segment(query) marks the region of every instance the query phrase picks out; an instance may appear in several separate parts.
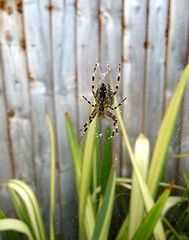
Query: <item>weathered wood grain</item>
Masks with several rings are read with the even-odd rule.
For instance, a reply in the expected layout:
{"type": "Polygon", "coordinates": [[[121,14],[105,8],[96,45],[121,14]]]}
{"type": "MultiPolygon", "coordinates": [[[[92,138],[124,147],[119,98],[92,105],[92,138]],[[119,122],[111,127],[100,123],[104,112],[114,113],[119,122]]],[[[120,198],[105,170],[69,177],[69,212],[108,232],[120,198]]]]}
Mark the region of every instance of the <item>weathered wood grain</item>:
{"type": "MultiPolygon", "coordinates": [[[[4,91],[2,73],[2,68],[0,64],[0,110],[1,108],[0,115],[1,122],[0,127],[0,147],[1,151],[0,158],[0,171],[1,181],[3,177],[4,178],[8,180],[10,178],[14,176],[12,176],[13,174],[11,168],[10,154],[9,143],[8,134],[7,117],[5,101],[4,96],[4,91]]],[[[2,181],[1,182],[2,184],[2,181]]]]}
{"type": "MultiPolygon", "coordinates": [[[[143,112],[143,100],[144,88],[145,66],[145,49],[144,45],[146,40],[146,27],[147,1],[143,1],[141,5],[141,1],[124,1],[123,37],[123,96],[127,97],[126,103],[123,107],[123,113],[125,125],[128,132],[129,138],[133,147],[136,139],[142,130],[143,112]]],[[[124,175],[130,173],[130,167],[125,165],[122,170],[124,175]]],[[[126,151],[122,153],[125,155],[128,153],[126,151]]],[[[126,149],[124,145],[123,150],[126,149]]]]}
{"type": "Polygon", "coordinates": [[[31,161],[32,151],[30,147],[31,143],[31,132],[30,109],[30,105],[28,88],[27,75],[25,49],[25,41],[22,29],[22,15],[20,11],[18,11],[16,4],[12,1],[8,1],[6,7],[5,11],[1,11],[0,19],[1,43],[1,52],[3,61],[2,61],[5,98],[8,116],[8,130],[10,133],[10,139],[12,147],[12,156],[14,163],[14,177],[21,178],[27,182],[28,181],[33,184],[33,174],[34,174],[31,170],[33,167],[33,162],[31,161]]]}
{"type": "Polygon", "coordinates": [[[145,125],[145,135],[149,138],[152,151],[158,134],[158,130],[162,119],[163,99],[164,95],[165,66],[166,56],[166,32],[168,20],[168,14],[169,0],[160,0],[155,2],[150,0],[149,4],[149,8],[148,29],[146,46],[147,48],[146,70],[146,74],[145,105],[145,119],[144,117],[145,125]]]}
{"type": "MultiPolygon", "coordinates": [[[[187,62],[188,46],[188,40],[189,18],[189,2],[186,0],[178,0],[180,1],[173,0],[171,1],[170,18],[170,26],[168,44],[167,52],[168,50],[167,63],[166,79],[165,98],[165,107],[167,107],[173,93],[175,89],[182,72],[185,67],[187,62]]],[[[180,147],[181,134],[182,122],[182,117],[186,120],[187,114],[187,109],[185,104],[185,111],[186,116],[182,116],[180,116],[177,122],[175,133],[173,136],[171,144],[169,151],[171,153],[177,153],[181,150],[180,147]]],[[[168,180],[177,179],[182,178],[177,171],[179,167],[179,160],[169,156],[167,161],[166,174],[168,180]]],[[[185,120],[183,128],[183,137],[186,138],[188,128],[185,120]]]]}
{"type": "Polygon", "coordinates": [[[91,79],[94,66],[99,60],[99,25],[98,16],[99,10],[98,1],[94,1],[76,0],[76,42],[77,50],[76,48],[77,70],[77,74],[78,102],[79,124],[79,128],[82,128],[84,124],[88,119],[90,107],[82,97],[83,95],[91,101],[92,99],[92,87],[91,89],[92,84],[91,79]]]}
{"type": "MultiPolygon", "coordinates": [[[[2,61],[1,48],[0,51],[0,122],[1,120],[0,129],[0,149],[1,153],[0,156],[0,184],[3,184],[3,181],[12,178],[14,175],[14,169],[12,165],[11,147],[9,143],[8,128],[8,118],[6,110],[6,106],[5,95],[3,78],[2,69],[2,61]]],[[[0,206],[3,211],[5,215],[10,216],[12,215],[12,207],[10,204],[9,197],[8,193],[6,189],[1,189],[0,196],[0,206]]],[[[1,10],[0,13],[1,15],[1,10]]]]}
{"type": "Polygon", "coordinates": [[[58,177],[59,187],[57,196],[60,207],[59,208],[59,218],[57,226],[57,231],[63,233],[64,238],[70,239],[70,233],[74,231],[74,227],[72,224],[73,219],[77,216],[77,207],[76,195],[77,197],[74,181],[72,163],[69,149],[69,145],[66,130],[65,116],[64,112],[66,108],[72,121],[75,131],[78,132],[77,123],[77,102],[76,95],[77,91],[76,70],[76,48],[75,44],[76,34],[76,23],[75,0],[63,3],[65,2],[57,0],[52,2],[51,22],[52,32],[52,57],[53,79],[53,88],[55,108],[56,128],[57,140],[56,138],[57,156],[57,165],[59,173],[58,177]],[[72,208],[74,204],[75,208],[72,208]]]}
{"type": "MultiPolygon", "coordinates": [[[[122,62],[122,0],[116,1],[110,1],[100,0],[100,6],[99,13],[100,11],[99,20],[99,47],[100,53],[99,51],[100,68],[103,73],[107,73],[107,65],[109,65],[111,70],[111,74],[115,85],[117,80],[119,66],[122,62]]],[[[107,117],[101,120],[102,132],[102,138],[105,138],[105,132],[109,125],[112,131],[113,129],[113,120],[107,117]]],[[[121,75],[119,88],[118,92],[116,96],[117,96],[119,102],[121,101],[123,80],[121,75]]],[[[119,130],[119,134],[115,141],[116,146],[117,156],[119,156],[120,150],[120,138],[121,134],[119,130]]],[[[104,82],[109,83],[108,74],[105,74],[105,76],[100,82],[104,82]]],[[[119,175],[120,169],[120,157],[118,157],[117,165],[116,166],[119,175]]],[[[112,110],[113,114],[116,113],[112,110]]]]}
{"type": "Polygon", "coordinates": [[[45,104],[47,104],[50,115],[53,122],[53,126],[55,126],[54,115],[53,86],[52,76],[51,47],[50,6],[50,1],[46,0],[42,1],[32,1],[26,0],[24,3],[24,7],[23,11],[24,15],[24,29],[26,40],[27,59],[31,104],[32,131],[33,147],[32,151],[34,155],[36,178],[36,192],[38,197],[47,230],[49,226],[49,216],[50,184],[50,154],[51,150],[50,145],[50,140],[46,116],[45,109],[45,104]]]}
{"type": "Polygon", "coordinates": [[[100,24],[99,28],[100,36],[100,47],[99,45],[100,51],[100,61],[101,67],[103,71],[107,71],[107,64],[109,64],[111,69],[112,74],[115,80],[117,77],[118,67],[121,62],[122,58],[122,2],[121,0],[114,2],[116,1],[109,1],[101,0],[100,3],[100,7],[99,12],[100,10],[99,20],[100,24]]]}
{"type": "MultiPolygon", "coordinates": [[[[189,108],[188,104],[189,100],[189,83],[186,89],[184,101],[183,106],[182,118],[181,127],[181,136],[180,141],[181,139],[180,149],[180,154],[189,153],[189,126],[188,122],[189,116],[189,108]]],[[[177,174],[178,184],[184,185],[185,186],[186,184],[183,178],[183,172],[187,173],[189,176],[189,157],[185,158],[180,158],[177,170],[177,174]]],[[[188,57],[188,61],[189,63],[189,59],[188,57]]]]}

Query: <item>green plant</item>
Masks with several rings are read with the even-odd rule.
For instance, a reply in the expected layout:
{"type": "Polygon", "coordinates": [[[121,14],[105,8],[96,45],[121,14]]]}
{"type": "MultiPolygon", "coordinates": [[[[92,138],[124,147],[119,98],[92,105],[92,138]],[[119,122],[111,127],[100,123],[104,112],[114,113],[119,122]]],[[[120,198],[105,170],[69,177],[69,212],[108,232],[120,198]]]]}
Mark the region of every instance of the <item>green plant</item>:
{"type": "MultiPolygon", "coordinates": [[[[116,178],[116,153],[115,146],[111,140],[105,142],[104,149],[103,164],[101,164],[100,149],[100,142],[99,138],[95,136],[94,131],[99,137],[98,122],[95,118],[87,132],[85,139],[83,150],[81,148],[75,134],[67,111],[65,111],[67,130],[73,164],[76,185],[79,202],[79,239],[111,239],[111,227],[112,215],[117,186],[127,187],[131,188],[130,206],[126,216],[116,236],[116,240],[129,239],[137,240],[138,239],[188,239],[189,235],[188,227],[189,219],[189,209],[186,203],[189,198],[188,189],[172,184],[161,183],[160,179],[165,162],[169,145],[173,132],[186,85],[189,75],[189,64],[188,64],[181,77],[162,122],[150,165],[149,162],[149,150],[150,146],[149,142],[144,135],[140,135],[136,142],[134,154],[132,151],[119,109],[116,110],[125,145],[128,151],[133,167],[133,174],[132,179],[116,178]],[[183,225],[178,229],[171,218],[164,214],[171,208],[175,208],[171,215],[177,222],[183,225]],[[176,188],[184,191],[183,196],[169,196],[172,188],[176,188]],[[180,217],[177,218],[178,209],[180,212],[179,204],[186,204],[185,208],[180,217]],[[168,187],[157,197],[157,191],[159,186],[164,186],[168,187]],[[142,167],[138,165],[142,163],[142,167]]],[[[5,231],[7,235],[8,239],[21,239],[17,232],[25,234],[30,240],[41,239],[47,239],[43,222],[36,197],[30,187],[22,181],[14,179],[5,183],[3,187],[7,187],[18,217],[18,219],[11,219],[6,217],[0,209],[0,231],[5,231]]],[[[50,118],[47,111],[47,117],[51,139],[51,185],[50,226],[50,239],[54,239],[53,213],[54,214],[55,155],[54,136],[50,118]]],[[[124,197],[119,197],[124,209],[126,205],[124,197]]],[[[189,179],[185,173],[184,178],[188,186],[189,179]]],[[[110,82],[112,82],[110,71],[109,71],[110,82]]],[[[111,135],[108,129],[107,138],[111,135]]]]}
{"type": "MultiPolygon", "coordinates": [[[[4,230],[9,240],[10,239],[15,239],[13,240],[21,239],[20,236],[15,232],[19,232],[24,234],[31,240],[44,240],[48,239],[45,230],[44,225],[40,211],[39,204],[35,195],[31,188],[24,182],[16,179],[13,179],[4,183],[4,185],[0,187],[7,187],[18,218],[19,219],[15,219],[7,218],[4,214],[0,208],[0,232],[4,230]]],[[[54,135],[50,117],[46,107],[46,112],[49,129],[50,133],[51,141],[51,180],[50,203],[50,239],[53,240],[55,239],[53,219],[54,212],[55,196],[55,153],[54,135]]]]}
{"type": "MultiPolygon", "coordinates": [[[[185,198],[177,197],[174,202],[169,196],[172,187],[179,187],[172,184],[161,194],[157,201],[157,190],[159,185],[162,172],[166,159],[168,149],[175,125],[181,103],[189,74],[189,66],[188,64],[181,77],[177,87],[166,112],[161,125],[150,165],[148,167],[149,157],[149,142],[142,134],[136,142],[135,155],[132,151],[119,109],[116,110],[125,145],[128,151],[133,167],[133,171],[132,184],[132,191],[131,195],[135,197],[130,198],[130,207],[129,212],[121,226],[116,239],[139,239],[143,235],[142,239],[149,239],[152,233],[155,239],[166,239],[166,235],[161,218],[163,209],[166,203],[175,202],[168,207],[175,205],[180,201],[188,200],[186,196],[185,198]],[[142,173],[139,169],[138,162],[141,162],[145,166],[142,173]],[[138,225],[131,223],[136,221],[140,212],[140,219],[138,225]],[[134,210],[137,203],[137,211],[134,210]]],[[[110,155],[102,161],[104,166],[104,161],[112,163],[109,173],[109,179],[104,172],[104,168],[100,168],[101,164],[99,154],[99,139],[95,140],[95,136],[94,131],[98,137],[98,129],[95,130],[95,125],[97,125],[96,118],[89,128],[86,135],[83,151],[81,150],[69,118],[68,112],[66,111],[66,118],[67,128],[74,169],[79,201],[79,239],[107,239],[110,233],[110,226],[113,208],[115,193],[115,188],[116,184],[124,186],[124,182],[128,182],[129,179],[115,178],[115,159],[113,159],[113,163],[110,155]],[[107,178],[104,182],[103,176],[107,178]]],[[[169,226],[173,234],[178,234],[174,228],[169,226]]],[[[109,72],[110,83],[112,84],[111,73],[109,72]]],[[[111,150],[111,141],[109,141],[109,147],[111,150]]],[[[185,191],[185,187],[180,189],[185,191]]],[[[163,221],[166,222],[165,216],[163,221]]]]}

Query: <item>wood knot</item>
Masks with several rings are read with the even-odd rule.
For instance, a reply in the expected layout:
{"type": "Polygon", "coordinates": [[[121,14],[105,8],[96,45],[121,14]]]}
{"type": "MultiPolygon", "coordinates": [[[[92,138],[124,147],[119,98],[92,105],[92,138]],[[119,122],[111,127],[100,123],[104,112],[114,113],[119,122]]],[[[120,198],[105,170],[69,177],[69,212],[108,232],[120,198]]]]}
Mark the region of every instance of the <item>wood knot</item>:
{"type": "Polygon", "coordinates": [[[10,109],[7,113],[7,114],[9,118],[13,118],[15,115],[15,110],[14,109],[10,109]]]}
{"type": "Polygon", "coordinates": [[[23,10],[23,4],[22,0],[16,0],[16,4],[17,10],[18,13],[22,14],[23,10]]]}

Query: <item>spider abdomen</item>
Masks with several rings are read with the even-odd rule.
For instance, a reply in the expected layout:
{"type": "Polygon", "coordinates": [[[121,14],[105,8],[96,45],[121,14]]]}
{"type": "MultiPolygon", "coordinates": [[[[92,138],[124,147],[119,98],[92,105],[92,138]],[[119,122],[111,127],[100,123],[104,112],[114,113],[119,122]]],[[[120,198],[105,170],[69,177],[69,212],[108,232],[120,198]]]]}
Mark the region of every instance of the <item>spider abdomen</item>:
{"type": "Polygon", "coordinates": [[[102,83],[98,88],[95,95],[95,99],[97,103],[97,104],[101,105],[105,105],[112,106],[114,102],[114,93],[111,88],[109,84],[102,83]]]}
{"type": "Polygon", "coordinates": [[[100,99],[102,99],[102,102],[106,97],[106,91],[107,93],[106,88],[104,83],[103,83],[100,88],[100,99]]]}

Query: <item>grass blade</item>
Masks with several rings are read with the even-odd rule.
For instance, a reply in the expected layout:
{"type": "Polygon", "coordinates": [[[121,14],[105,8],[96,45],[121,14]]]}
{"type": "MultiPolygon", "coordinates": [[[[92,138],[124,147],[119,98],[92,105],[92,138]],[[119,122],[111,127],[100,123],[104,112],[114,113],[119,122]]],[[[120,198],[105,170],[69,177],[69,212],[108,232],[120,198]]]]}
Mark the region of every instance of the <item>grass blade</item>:
{"type": "MultiPolygon", "coordinates": [[[[75,179],[78,195],[79,197],[80,195],[80,184],[81,178],[82,160],[82,156],[79,144],[73,129],[72,123],[71,123],[68,112],[66,111],[65,110],[65,115],[66,121],[67,131],[70,147],[72,158],[73,165],[74,171],[75,179]]],[[[83,219],[85,226],[85,228],[87,239],[91,239],[94,230],[95,220],[93,208],[90,194],[88,193],[86,201],[85,210],[85,218],[83,219]]]]}
{"type": "MultiPolygon", "coordinates": [[[[143,177],[142,176],[136,163],[136,160],[133,152],[131,146],[123,121],[121,114],[119,109],[117,107],[116,112],[120,126],[125,144],[128,151],[133,168],[135,171],[136,176],[140,187],[142,197],[144,201],[145,207],[147,212],[149,212],[149,211],[154,204],[154,201],[151,195],[147,185],[145,182],[143,177]]],[[[165,239],[165,235],[162,224],[159,220],[154,230],[154,232],[157,234],[155,235],[159,235],[159,239],[163,240],[165,239]]],[[[109,69],[109,74],[110,84],[113,90],[113,83],[110,71],[109,69]]],[[[117,105],[117,100],[115,96],[115,105],[117,105]]]]}
{"type": "Polygon", "coordinates": [[[184,201],[185,200],[187,201],[187,197],[186,199],[184,199],[180,196],[172,196],[168,197],[168,198],[164,207],[162,214],[165,215],[167,211],[175,205],[179,203],[180,202],[184,201]]]}
{"type": "Polygon", "coordinates": [[[185,153],[187,154],[171,154],[172,157],[179,158],[189,157],[189,153],[185,153]]]}
{"type": "MultiPolygon", "coordinates": [[[[11,240],[20,240],[20,238],[19,238],[17,233],[14,231],[9,230],[5,231],[6,234],[8,239],[11,240]]],[[[1,209],[0,210],[0,219],[6,219],[6,217],[1,209]]]]}
{"type": "Polygon", "coordinates": [[[81,172],[81,162],[82,157],[80,147],[74,131],[73,128],[71,121],[68,114],[67,110],[65,110],[65,115],[67,131],[70,148],[71,153],[72,157],[72,159],[74,171],[75,180],[78,194],[79,195],[80,184],[81,172]]]}
{"type": "Polygon", "coordinates": [[[95,173],[96,179],[96,185],[97,187],[101,185],[101,163],[100,148],[101,141],[99,135],[99,122],[97,118],[96,129],[96,133],[98,137],[96,137],[96,165],[95,170],[96,168],[96,175],[95,173]]]}
{"type": "Polygon", "coordinates": [[[172,137],[178,114],[183,97],[189,75],[189,64],[188,64],[183,72],[176,89],[170,102],[160,127],[159,132],[155,146],[149,171],[148,184],[150,191],[154,197],[156,194],[157,190],[160,179],[167,154],[171,138],[172,137]]]}
{"type": "Polygon", "coordinates": [[[86,207],[84,220],[85,228],[86,235],[87,239],[92,239],[92,236],[94,231],[95,223],[95,219],[93,206],[91,200],[91,195],[89,194],[87,198],[86,207]]]}
{"type": "Polygon", "coordinates": [[[82,239],[83,233],[83,227],[84,219],[86,208],[87,196],[88,198],[90,185],[92,178],[92,168],[93,164],[92,159],[93,161],[93,156],[95,137],[95,130],[96,122],[97,118],[95,118],[89,127],[87,131],[87,132],[84,149],[83,160],[82,168],[81,173],[80,187],[79,196],[79,239],[82,239]]]}
{"type": "Polygon", "coordinates": [[[50,185],[51,183],[50,190],[50,239],[53,240],[55,239],[54,224],[54,220],[53,222],[54,217],[55,199],[55,145],[54,134],[52,125],[50,117],[46,106],[46,115],[49,129],[51,142],[51,180],[50,185]]]}
{"type": "Polygon", "coordinates": [[[183,172],[183,175],[186,185],[189,185],[189,175],[185,172],[183,172]]]}
{"type": "Polygon", "coordinates": [[[8,218],[4,219],[1,219],[0,222],[0,231],[7,231],[11,230],[25,234],[29,240],[34,240],[34,239],[30,231],[30,230],[27,225],[23,222],[17,219],[13,219],[8,218]]]}
{"type": "MultiPolygon", "coordinates": [[[[104,153],[102,167],[102,177],[101,181],[102,191],[103,195],[105,192],[105,188],[106,188],[109,176],[112,164],[112,139],[105,141],[104,148],[104,153]]],[[[105,138],[107,139],[107,138],[111,136],[111,132],[110,128],[108,128],[106,134],[105,138]]]]}
{"type": "Polygon", "coordinates": [[[140,239],[144,240],[148,240],[153,231],[154,228],[157,222],[161,215],[163,209],[168,198],[168,197],[170,194],[172,186],[171,186],[165,190],[159,198],[153,207],[145,218],[141,225],[137,231],[132,239],[133,240],[140,240],[140,239]]]}
{"type": "MultiPolygon", "coordinates": [[[[133,171],[132,180],[132,185],[130,202],[129,217],[129,230],[128,228],[129,234],[128,233],[129,239],[131,239],[134,234],[141,223],[143,219],[144,215],[144,205],[139,186],[135,172],[136,171],[133,171]]],[[[135,156],[137,163],[138,166],[142,175],[145,180],[147,179],[148,167],[149,163],[150,145],[148,140],[142,133],[137,139],[135,145],[135,156]]]]}
{"type": "Polygon", "coordinates": [[[10,188],[16,192],[22,200],[24,204],[27,211],[28,217],[29,215],[30,224],[29,224],[32,228],[32,232],[34,233],[34,237],[38,239],[45,240],[47,239],[43,222],[40,211],[38,202],[35,195],[30,187],[24,182],[20,180],[13,179],[8,182],[8,188],[10,188]]]}
{"type": "Polygon", "coordinates": [[[30,222],[28,214],[25,207],[22,202],[18,195],[17,194],[13,189],[9,188],[8,191],[9,189],[9,194],[10,196],[15,209],[18,217],[21,221],[25,222],[28,226],[30,226],[30,222]]]}
{"type": "Polygon", "coordinates": [[[108,239],[108,234],[111,220],[113,208],[114,199],[115,185],[115,166],[112,166],[110,173],[109,178],[106,189],[104,197],[101,208],[99,214],[97,218],[96,224],[93,237],[92,239],[95,240],[97,239],[100,240],[108,239]]]}

